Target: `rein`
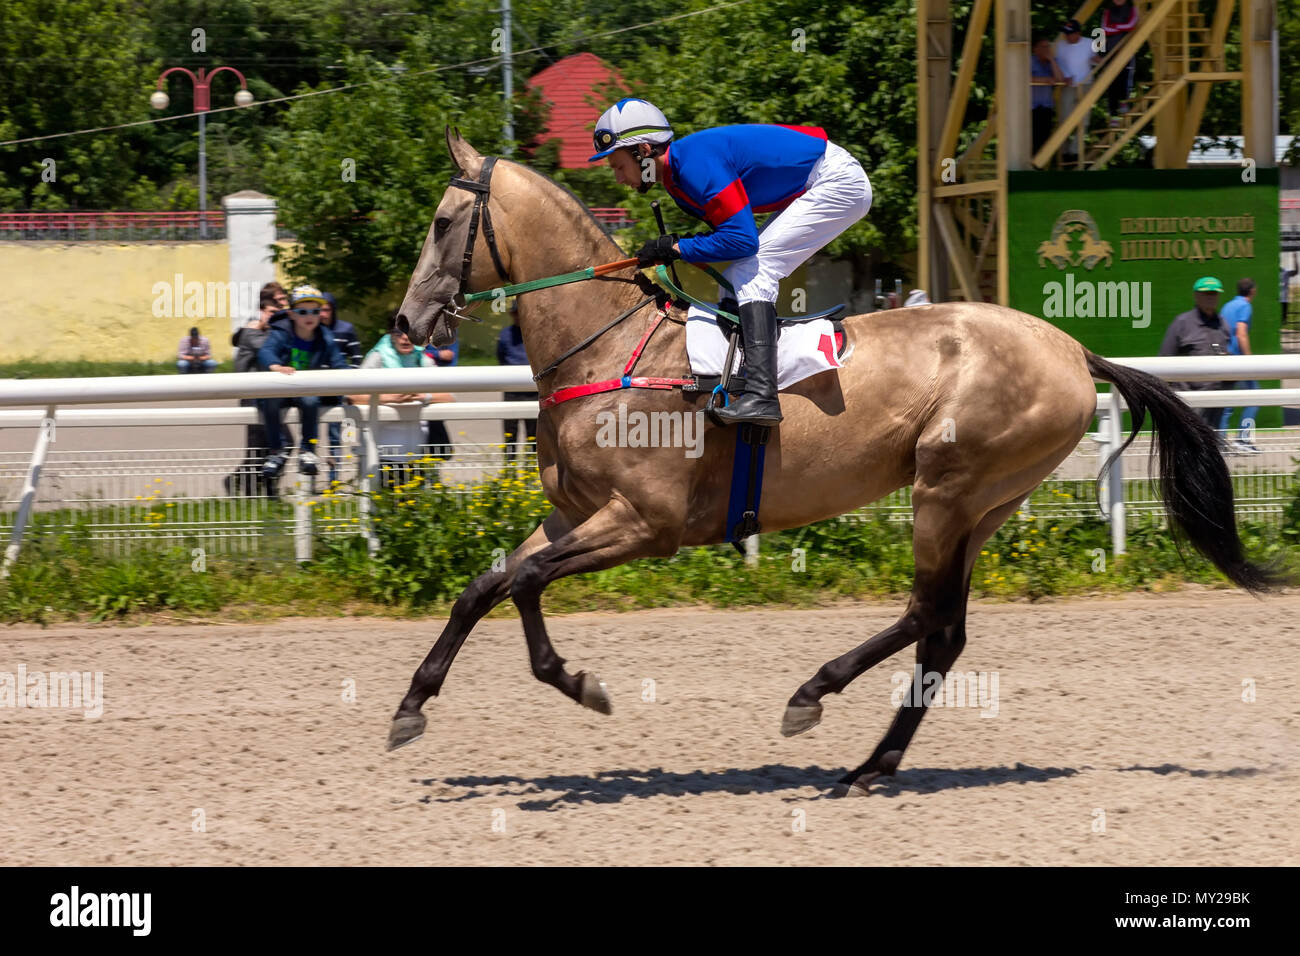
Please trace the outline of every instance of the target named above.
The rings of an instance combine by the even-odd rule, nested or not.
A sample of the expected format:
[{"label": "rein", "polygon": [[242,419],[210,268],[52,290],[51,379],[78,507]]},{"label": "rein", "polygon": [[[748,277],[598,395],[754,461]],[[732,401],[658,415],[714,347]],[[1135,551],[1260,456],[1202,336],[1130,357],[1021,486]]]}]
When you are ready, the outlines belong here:
[{"label": "rein", "polygon": [[552,372],[561,364],[575,354],[584,349],[606,333],[656,299],[651,296],[622,313],[605,326],[565,352],[561,356],[540,372],[533,376],[535,383]]},{"label": "rein", "polygon": [[[487,157],[476,181],[454,176],[448,186],[464,189],[475,194],[463,260],[458,299],[467,304],[603,277],[612,272],[638,265],[637,258],[620,260],[560,275],[511,284],[477,293],[466,293],[480,221],[496,271],[504,282],[509,280],[497,247],[489,209],[491,177],[497,158]],[[669,389],[699,385],[696,378],[675,378],[632,376],[633,371],[651,337],[674,306],[669,297],[660,307],[625,365],[619,378],[558,389],[538,404],[542,410],[571,399],[618,389],[636,388]],[[566,351],[533,378],[538,381],[553,372],[564,362],[655,300],[657,296],[649,296],[619,315],[597,331]],[[678,297],[714,311],[721,317],[736,322],[737,318],[686,294],[668,279],[665,266],[658,266],[656,273],[663,285]],[[727,288],[732,288],[726,279],[708,266],[699,266]]]}]

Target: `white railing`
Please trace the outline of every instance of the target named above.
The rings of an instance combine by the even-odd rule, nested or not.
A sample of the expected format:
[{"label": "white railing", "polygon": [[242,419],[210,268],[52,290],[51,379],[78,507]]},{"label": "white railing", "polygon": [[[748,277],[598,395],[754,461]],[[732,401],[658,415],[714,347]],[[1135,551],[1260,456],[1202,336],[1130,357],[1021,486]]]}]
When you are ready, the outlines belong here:
[{"label": "white railing", "polygon": [[[58,426],[151,427],[165,425],[248,425],[259,421],[256,407],[85,409],[78,405],[351,394],[370,394],[370,406],[345,406],[321,409],[321,424],[348,420],[355,426],[358,451],[355,474],[358,486],[368,492],[382,457],[374,435],[379,425],[418,417],[425,420],[472,420],[536,418],[537,402],[468,402],[440,403],[416,409],[379,405],[378,394],[409,391],[531,391],[535,388],[527,367],[460,367],[400,370],[326,370],[293,374],[257,373],[0,381],[1,427],[37,427],[35,445],[27,464],[4,562],[5,572],[17,555],[37,496],[41,474]],[[1221,381],[1300,378],[1300,354],[1198,358],[1122,358],[1112,362],[1142,369],[1170,381]],[[1193,407],[1226,407],[1300,405],[1300,388],[1184,392],[1179,395]],[[1079,449],[1083,461],[1104,460],[1122,440],[1122,402],[1114,391],[1098,396],[1099,430],[1088,437],[1095,452]],[[1112,543],[1116,554],[1125,551],[1126,511],[1122,459],[1116,459],[1105,476],[1101,505],[1112,527]],[[491,471],[501,461],[500,447],[454,445],[438,465],[467,478]],[[308,495],[300,493],[295,501],[295,554],[301,559],[310,554],[311,525]],[[186,472],[209,476],[214,484],[226,460],[211,449],[196,454],[203,463],[186,462]],[[104,452],[84,452],[77,464],[85,473],[105,473]],[[153,459],[114,459],[115,471],[136,476]],[[368,494],[357,498],[360,528],[374,548],[377,542],[368,524]],[[904,510],[905,501],[883,503],[884,510]],[[230,518],[232,528],[249,523],[247,518]],[[129,504],[128,488],[113,498]],[[196,510],[194,523],[197,527],[206,519]],[[1276,451],[1290,451],[1290,443],[1278,444]],[[0,459],[0,477],[6,466]]]},{"label": "white railing", "polygon": [[[180,422],[195,422],[213,414],[235,423],[256,421],[256,408],[202,409],[134,409],[115,414],[115,410],[60,411],[60,406],[109,403],[193,401],[218,399],[283,398],[310,395],[370,395],[365,415],[356,404],[322,410],[322,423],[348,418],[356,424],[360,435],[361,461],[358,484],[370,492],[380,457],[374,434],[380,422],[403,417],[400,410],[379,404],[378,396],[386,393],[448,391],[536,391],[529,369],[521,366],[400,369],[365,369],[303,371],[288,375],[274,372],[163,376],[130,376],[107,378],[12,380],[0,382],[0,406],[35,407],[37,412],[1,412],[11,423],[38,424],[37,435],[27,468],[0,575],[5,576],[19,552],[36,497],[42,471],[59,423],[124,425],[127,420],[144,425],[159,425],[180,411]],[[440,403],[421,410],[422,418],[537,417],[537,402],[514,403]],[[308,511],[295,509],[296,555],[304,561],[310,541]],[[359,522],[373,552],[378,542],[369,526],[369,495],[361,495]]]}]

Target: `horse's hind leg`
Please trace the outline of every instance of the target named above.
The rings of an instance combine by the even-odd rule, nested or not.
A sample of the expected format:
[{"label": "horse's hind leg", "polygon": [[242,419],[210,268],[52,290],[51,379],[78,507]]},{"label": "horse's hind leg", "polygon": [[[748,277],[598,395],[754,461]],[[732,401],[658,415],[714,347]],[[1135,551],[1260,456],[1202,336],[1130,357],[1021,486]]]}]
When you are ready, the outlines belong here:
[{"label": "horse's hind leg", "polygon": [[913,692],[900,708],[887,732],[866,762],[840,779],[839,784],[842,794],[846,795],[855,789],[865,791],[877,777],[894,774],[906,749],[927,711],[924,699],[921,695],[924,676],[935,673],[946,675],[957,659],[966,643],[964,609],[962,620],[925,637],[917,645],[916,658],[920,673],[914,675]]},{"label": "horse's hind leg", "polygon": [[866,792],[870,784],[882,775],[891,775],[896,771],[905,751],[928,709],[922,696],[920,683],[926,675],[937,673],[945,677],[961,653],[966,643],[966,612],[972,569],[982,546],[1019,507],[1025,496],[1020,495],[993,510],[981,520],[968,542],[959,619],[953,624],[927,636],[918,643],[916,657],[920,673],[914,676],[913,692],[897,713],[889,729],[866,762],[839,780],[842,793]]},{"label": "horse's hind leg", "polygon": [[[652,527],[632,505],[616,494],[606,505],[563,537],[524,560],[517,571],[510,591],[523,623],[533,675],[585,706],[602,713],[612,713],[612,707],[603,683],[593,674],[585,671],[572,676],[563,667],[565,661],[556,652],[548,636],[540,606],[541,593],[548,584],[564,576],[610,568],[641,557],[675,554],[678,541],[657,536]],[[679,528],[678,522],[663,522],[658,527]]]},{"label": "horse's hind leg", "polygon": [[862,673],[911,644],[959,622],[964,612],[964,585],[968,541],[976,523],[962,512],[961,495],[914,489],[914,549],[917,573],[908,606],[898,621],[854,649],[823,665],[791,698],[783,718],[781,731],[786,737],[802,733],[820,722],[822,710],[820,700],[826,693],[839,693]]},{"label": "horse's hind leg", "polygon": [[484,573],[474,580],[456,601],[447,623],[437,641],[413,676],[411,684],[394,717],[388,740],[388,749],[392,750],[417,739],[424,731],[426,720],[421,710],[428,697],[437,695],[458,652],[475,625],[494,607],[508,597],[515,574],[524,559],[566,534],[571,528],[570,522],[557,511],[553,511],[525,541],[508,556],[504,570]]}]

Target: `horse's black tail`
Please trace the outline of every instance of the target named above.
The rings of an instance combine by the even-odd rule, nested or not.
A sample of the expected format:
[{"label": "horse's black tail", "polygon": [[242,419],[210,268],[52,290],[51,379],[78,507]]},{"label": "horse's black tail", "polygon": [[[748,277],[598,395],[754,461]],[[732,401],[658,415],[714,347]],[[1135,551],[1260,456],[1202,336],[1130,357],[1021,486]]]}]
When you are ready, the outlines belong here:
[{"label": "horse's black tail", "polygon": [[1164,506],[1175,535],[1181,535],[1237,585],[1253,594],[1291,583],[1289,576],[1275,566],[1264,567],[1248,560],[1236,527],[1233,488],[1227,465],[1221,453],[1215,430],[1186,404],[1165,383],[1150,374],[1111,363],[1085,350],[1088,368],[1094,378],[1113,384],[1131,411],[1132,429],[1126,441],[1107,459],[1106,466],[1134,441],[1150,412],[1158,442],[1160,482]]}]

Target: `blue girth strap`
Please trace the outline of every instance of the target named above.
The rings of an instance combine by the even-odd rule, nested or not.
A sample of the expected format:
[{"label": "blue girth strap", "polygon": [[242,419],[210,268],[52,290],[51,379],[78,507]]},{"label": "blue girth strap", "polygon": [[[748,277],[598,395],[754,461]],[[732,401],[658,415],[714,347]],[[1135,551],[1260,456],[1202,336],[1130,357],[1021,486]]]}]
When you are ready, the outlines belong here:
[{"label": "blue girth strap", "polygon": [[742,423],[737,427],[736,446],[725,531],[727,540],[743,553],[742,540],[762,530],[757,518],[760,505],[766,445],[771,429]]}]

